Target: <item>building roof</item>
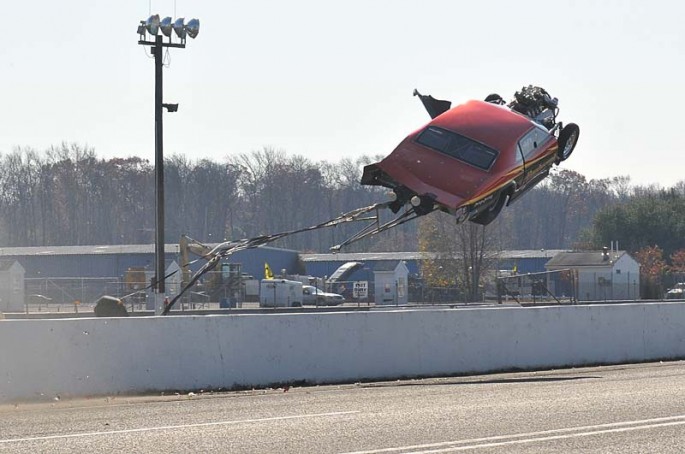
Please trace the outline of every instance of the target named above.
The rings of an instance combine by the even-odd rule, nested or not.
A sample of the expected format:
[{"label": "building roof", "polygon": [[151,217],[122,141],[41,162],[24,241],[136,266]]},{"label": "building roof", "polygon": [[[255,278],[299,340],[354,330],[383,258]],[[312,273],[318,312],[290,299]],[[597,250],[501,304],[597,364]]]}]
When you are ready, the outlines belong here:
[{"label": "building roof", "polygon": [[[90,245],[68,246],[17,247],[0,247],[0,257],[43,256],[85,255],[132,254],[155,254],[155,244],[134,244],[132,245]],[[165,244],[165,253],[170,254],[179,253],[179,244]],[[278,248],[274,248],[266,246],[259,246],[259,248],[285,250]],[[218,244],[207,244],[212,247]]]},{"label": "building roof", "polygon": [[374,271],[392,271],[394,272],[401,262],[400,260],[395,260],[393,261],[382,261],[376,264],[373,268]]},{"label": "building roof", "polygon": [[359,261],[357,262],[374,261],[387,261],[410,260],[419,260],[432,258],[435,254],[416,252],[381,252],[377,253],[335,253],[313,254],[300,254],[301,259],[305,262],[320,262],[325,261],[346,262]]},{"label": "building roof", "polygon": [[[155,244],[128,244],[126,245],[89,245],[67,246],[17,247],[0,247],[0,257],[44,256],[128,254],[155,254]],[[437,253],[411,252],[379,252],[375,253],[349,253],[299,254],[304,262],[392,261],[403,260],[428,260],[437,258]],[[550,258],[566,250],[555,250],[536,249],[534,250],[514,250],[500,251],[498,255],[500,259],[531,259]],[[168,254],[179,253],[179,244],[165,244],[165,252]],[[266,246],[259,246],[260,249],[287,250]],[[217,244],[208,244],[209,247]]]},{"label": "building roof", "polygon": [[598,250],[596,251],[585,251],[563,252],[557,254],[546,264],[546,268],[558,268],[581,267],[585,266],[592,267],[612,267],[616,261],[626,254],[626,251],[604,251]]},{"label": "building roof", "polygon": [[[74,255],[92,255],[115,254],[154,254],[155,250],[154,244],[137,244],[135,245],[90,245],[68,246],[17,247],[6,247],[0,248],[0,257],[5,256],[17,257],[22,256],[51,256]],[[166,253],[178,252],[178,245],[172,244],[165,244],[165,251]]]},{"label": "building roof", "polygon": [[565,249],[534,249],[532,250],[509,250],[501,251],[499,255],[499,259],[549,259],[554,257],[560,253],[567,252],[569,251]]},{"label": "building roof", "polygon": [[[417,252],[379,252],[377,253],[348,253],[306,254],[300,254],[301,259],[305,262],[312,262],[333,261],[337,262],[358,261],[364,262],[369,261],[400,260],[428,260],[437,258],[437,253]],[[551,250],[540,249],[538,250],[516,250],[500,251],[498,257],[503,260],[510,259],[529,259],[551,258],[566,250],[549,249]]]},{"label": "building roof", "polygon": [[8,271],[16,262],[15,260],[0,260],[0,271]]}]

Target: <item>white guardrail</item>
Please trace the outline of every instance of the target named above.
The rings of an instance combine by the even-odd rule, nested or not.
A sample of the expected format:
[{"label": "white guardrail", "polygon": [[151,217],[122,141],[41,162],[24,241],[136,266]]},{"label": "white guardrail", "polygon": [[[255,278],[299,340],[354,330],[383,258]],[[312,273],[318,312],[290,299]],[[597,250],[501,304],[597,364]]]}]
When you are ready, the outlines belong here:
[{"label": "white guardrail", "polygon": [[480,373],[518,369],[539,369],[588,365],[638,362],[685,357],[685,303],[679,303],[637,304],[518,308],[510,307],[295,314],[93,318],[50,320],[0,320],[0,402],[82,396],[261,387],[292,382],[329,383]]}]

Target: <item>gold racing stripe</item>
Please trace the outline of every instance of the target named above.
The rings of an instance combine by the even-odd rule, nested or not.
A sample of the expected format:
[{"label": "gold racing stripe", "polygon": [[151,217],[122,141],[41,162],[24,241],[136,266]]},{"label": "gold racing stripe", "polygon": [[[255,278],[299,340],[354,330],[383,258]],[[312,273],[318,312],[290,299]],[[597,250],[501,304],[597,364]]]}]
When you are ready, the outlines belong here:
[{"label": "gold racing stripe", "polygon": [[[494,193],[498,191],[504,187],[510,184],[515,180],[515,176],[519,174],[523,170],[524,166],[523,164],[508,172],[506,175],[507,180],[503,183],[490,190],[484,194],[473,198],[468,200],[459,206],[464,206],[473,204],[488,197]],[[551,154],[556,154],[559,146],[555,146],[549,148],[547,153],[544,154],[538,158],[528,162],[527,165],[530,166],[535,164],[542,160],[549,158]]]}]

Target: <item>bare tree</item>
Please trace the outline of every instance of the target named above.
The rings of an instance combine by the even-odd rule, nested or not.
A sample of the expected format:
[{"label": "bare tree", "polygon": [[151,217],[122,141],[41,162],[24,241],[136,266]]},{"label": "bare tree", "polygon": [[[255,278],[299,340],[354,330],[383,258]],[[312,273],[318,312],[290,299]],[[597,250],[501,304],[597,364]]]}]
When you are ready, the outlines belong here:
[{"label": "bare tree", "polygon": [[6,223],[7,241],[11,244],[25,244],[32,245],[36,243],[40,224],[40,207],[37,201],[37,194],[40,178],[41,161],[34,150],[17,148],[10,154],[3,157],[0,167],[0,199],[2,203],[2,210]]},{"label": "bare tree", "polygon": [[433,258],[425,260],[422,266],[424,277],[430,285],[455,285],[462,289],[466,301],[479,301],[482,297],[482,285],[486,272],[491,271],[500,250],[496,236],[497,230],[497,222],[493,223],[488,226],[484,226],[468,222],[457,225],[453,217],[440,212],[437,212],[421,218],[419,228],[419,245],[420,251],[433,253]]}]

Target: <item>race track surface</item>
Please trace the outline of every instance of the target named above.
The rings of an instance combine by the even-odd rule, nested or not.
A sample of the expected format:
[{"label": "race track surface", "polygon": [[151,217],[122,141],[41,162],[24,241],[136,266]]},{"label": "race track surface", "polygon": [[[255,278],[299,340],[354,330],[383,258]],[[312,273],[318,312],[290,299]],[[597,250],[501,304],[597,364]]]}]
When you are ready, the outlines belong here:
[{"label": "race track surface", "polygon": [[579,452],[619,453],[642,452],[676,453],[685,451],[685,361],[634,365],[389,382],[222,393],[203,393],[166,396],[108,397],[69,401],[51,397],[48,402],[0,406],[0,452],[118,452],[345,453],[427,453],[460,452],[504,453]]}]

